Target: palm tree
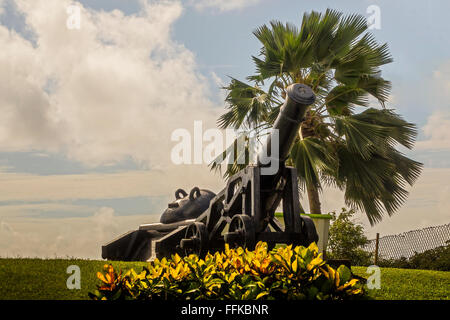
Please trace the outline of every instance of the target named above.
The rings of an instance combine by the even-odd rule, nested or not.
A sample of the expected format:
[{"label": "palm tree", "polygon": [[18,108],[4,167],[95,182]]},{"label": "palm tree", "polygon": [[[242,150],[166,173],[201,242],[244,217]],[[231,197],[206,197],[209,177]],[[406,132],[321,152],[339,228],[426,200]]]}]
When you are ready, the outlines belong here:
[{"label": "palm tree", "polygon": [[[292,24],[273,21],[256,29],[253,33],[262,44],[259,56],[252,56],[257,72],[247,78],[248,83],[232,78],[226,89],[227,112],[218,119],[218,127],[235,129],[261,137],[273,125],[286,94],[285,90],[291,83],[303,83],[310,86],[316,94],[316,101],[307,114],[292,148],[288,164],[296,166],[298,173],[300,190],[307,193],[311,213],[321,213],[320,192],[324,185],[334,186],[344,191],[345,202],[350,207],[364,211],[372,225],[381,220],[385,211],[390,217],[407,198],[406,184],[412,185],[421,173],[422,164],[408,158],[395,148],[399,145],[412,149],[417,133],[416,126],[403,120],[401,116],[384,106],[390,95],[391,83],[382,77],[380,67],[393,61],[386,44],[378,44],[371,33],[367,32],[366,18],[357,14],[344,16],[339,12],[328,9],[324,14],[313,12],[304,14],[300,29]],[[239,171],[246,164],[238,164],[237,159],[243,155],[235,154],[234,163],[226,165],[225,178]],[[220,169],[224,163],[219,161],[211,164],[212,169]],[[379,103],[379,108],[369,107],[372,102]]]}]

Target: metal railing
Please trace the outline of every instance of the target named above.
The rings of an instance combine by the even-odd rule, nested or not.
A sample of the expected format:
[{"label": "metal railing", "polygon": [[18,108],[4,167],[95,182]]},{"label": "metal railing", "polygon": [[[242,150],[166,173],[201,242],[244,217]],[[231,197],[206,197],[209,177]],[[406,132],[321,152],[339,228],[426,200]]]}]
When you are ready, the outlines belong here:
[{"label": "metal railing", "polygon": [[450,240],[450,223],[442,225],[429,227],[410,231],[395,235],[391,235],[380,237],[378,240],[378,249],[376,251],[377,243],[377,239],[370,240],[370,242],[362,248],[366,251],[374,253],[378,251],[377,259],[399,259],[402,257],[409,258],[416,253],[421,253],[425,251],[446,245]]}]

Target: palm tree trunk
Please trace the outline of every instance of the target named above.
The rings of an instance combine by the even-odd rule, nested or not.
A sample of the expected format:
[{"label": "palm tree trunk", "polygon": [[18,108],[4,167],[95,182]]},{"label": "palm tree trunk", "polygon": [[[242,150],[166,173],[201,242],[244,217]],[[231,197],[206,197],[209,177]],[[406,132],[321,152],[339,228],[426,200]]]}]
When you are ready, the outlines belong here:
[{"label": "palm tree trunk", "polygon": [[[319,195],[319,190],[317,186],[313,184],[309,184],[307,183],[306,187],[307,191],[310,209],[310,214],[321,214],[321,205]],[[310,110],[305,114],[305,119],[301,125],[300,134],[301,139],[307,138],[315,135],[315,129],[314,120],[310,111]]]},{"label": "palm tree trunk", "polygon": [[321,205],[319,195],[319,191],[317,187],[313,185],[307,185],[307,191],[310,209],[310,213],[313,214],[321,214]]},{"label": "palm tree trunk", "polygon": [[300,213],[306,213],[300,201],[299,200],[299,205]]}]

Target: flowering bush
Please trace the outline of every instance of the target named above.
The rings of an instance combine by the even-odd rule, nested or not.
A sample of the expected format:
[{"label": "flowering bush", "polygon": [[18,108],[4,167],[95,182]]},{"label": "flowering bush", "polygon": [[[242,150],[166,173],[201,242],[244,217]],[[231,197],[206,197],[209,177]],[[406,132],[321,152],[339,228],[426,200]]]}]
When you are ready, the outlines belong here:
[{"label": "flowering bush", "polygon": [[94,293],[88,293],[92,299],[138,299],[167,300],[184,299],[188,300],[199,299],[226,299],[243,300],[266,299],[304,299],[335,300],[365,297],[365,292],[362,284],[352,276],[351,271],[343,265],[335,270],[323,261],[314,242],[307,248],[300,246],[295,247],[289,246],[276,248],[269,252],[266,243],[259,242],[253,252],[242,248],[230,249],[227,244],[224,251],[206,255],[204,260],[195,255],[190,255],[183,258],[176,254],[169,259],[154,260],[138,274],[132,269],[124,274],[115,272],[112,265],[105,265],[105,273],[96,273],[102,283]]}]

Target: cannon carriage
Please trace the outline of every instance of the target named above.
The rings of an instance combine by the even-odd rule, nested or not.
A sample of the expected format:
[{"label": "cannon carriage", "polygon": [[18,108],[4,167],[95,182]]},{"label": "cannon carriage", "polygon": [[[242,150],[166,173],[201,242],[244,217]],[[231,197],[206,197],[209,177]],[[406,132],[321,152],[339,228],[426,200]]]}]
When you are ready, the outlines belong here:
[{"label": "cannon carriage", "polygon": [[[262,152],[258,157],[257,164],[248,166],[228,179],[225,188],[216,194],[210,191],[194,187],[189,194],[180,188],[175,194],[176,200],[170,204],[161,217],[160,223],[142,224],[138,230],[129,232],[110,242],[102,247],[102,258],[112,260],[132,260],[145,261],[153,258],[169,257],[173,254],[187,255],[193,253],[202,256],[208,253],[223,249],[226,242],[233,247],[239,246],[252,249],[258,241],[265,241],[271,247],[278,243],[301,245],[308,245],[319,240],[314,224],[310,218],[300,215],[299,195],[296,169],[284,165],[301,124],[308,108],[315,100],[315,95],[308,86],[301,84],[293,84],[286,89],[286,100],[282,107]],[[282,202],[284,225],[275,216],[275,211]],[[275,138],[279,143],[275,145],[276,149],[272,150],[272,142]]]}]

